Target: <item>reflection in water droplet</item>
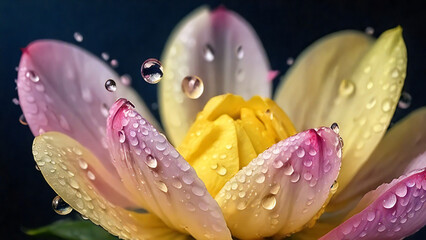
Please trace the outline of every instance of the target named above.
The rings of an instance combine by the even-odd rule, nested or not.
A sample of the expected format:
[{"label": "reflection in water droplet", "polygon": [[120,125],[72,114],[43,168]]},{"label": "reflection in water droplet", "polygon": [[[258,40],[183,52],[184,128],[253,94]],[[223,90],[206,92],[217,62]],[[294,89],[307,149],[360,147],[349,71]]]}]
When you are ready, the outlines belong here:
[{"label": "reflection in water droplet", "polygon": [[155,84],[159,82],[162,79],[163,75],[163,67],[160,61],[156,59],[152,58],[145,60],[141,67],[141,75],[146,82],[151,84]]},{"label": "reflection in water droplet", "polygon": [[239,60],[243,59],[244,55],[244,51],[242,47],[243,46],[238,46],[236,50],[236,55],[238,60],[239,58]]},{"label": "reflection in water droplet", "polygon": [[117,88],[116,85],[115,81],[111,79],[108,79],[105,83],[105,87],[107,91],[111,92],[115,92]]},{"label": "reflection in water droplet", "polygon": [[336,123],[332,123],[331,127],[330,128],[337,134],[339,134],[340,130],[338,124]]},{"label": "reflection in water droplet", "polygon": [[27,71],[25,74],[25,77],[33,82],[39,82],[40,80],[39,76],[33,71],[29,70],[31,71]]},{"label": "reflection in water droplet", "polygon": [[121,76],[120,79],[121,83],[126,86],[129,86],[131,84],[132,80],[131,76],[129,74],[125,74]]},{"label": "reflection in water droplet", "polygon": [[19,118],[19,122],[23,125],[28,125],[27,121],[26,120],[24,115],[22,114]]},{"label": "reflection in water droplet", "polygon": [[365,28],[365,33],[369,35],[373,35],[374,33],[374,28],[370,26],[369,26]]},{"label": "reflection in water droplet", "polygon": [[267,210],[271,210],[275,208],[276,204],[276,199],[274,195],[271,194],[266,196],[262,199],[262,207]]},{"label": "reflection in water droplet", "polygon": [[106,52],[102,52],[101,55],[102,59],[106,61],[109,60],[109,54]]},{"label": "reflection in water droplet", "polygon": [[352,81],[344,79],[345,80],[342,80],[339,86],[339,94],[346,97],[354,93],[355,87],[354,83]]},{"label": "reflection in water droplet", "polygon": [[215,57],[214,54],[213,48],[208,44],[203,48],[203,56],[206,61],[211,62],[213,61]]},{"label": "reflection in water droplet", "polygon": [[52,207],[55,212],[60,215],[65,215],[69,214],[72,210],[72,209],[65,201],[64,202],[60,196],[56,196],[52,201]]},{"label": "reflection in water droplet", "polygon": [[110,62],[110,65],[115,68],[118,67],[119,63],[118,60],[114,59],[113,58]]},{"label": "reflection in water droplet", "polygon": [[82,34],[78,32],[74,32],[74,36],[73,34],[75,41],[80,42],[84,41],[83,40],[83,35]]},{"label": "reflection in water droplet", "polygon": [[181,84],[182,90],[188,98],[194,99],[198,99],[203,93],[204,89],[204,85],[202,79],[196,76],[188,76],[183,79]]},{"label": "reflection in water droplet", "polygon": [[398,103],[398,107],[402,109],[408,109],[406,108],[410,107],[412,101],[412,97],[409,93],[404,91],[404,92],[401,93],[401,95],[400,99]]}]

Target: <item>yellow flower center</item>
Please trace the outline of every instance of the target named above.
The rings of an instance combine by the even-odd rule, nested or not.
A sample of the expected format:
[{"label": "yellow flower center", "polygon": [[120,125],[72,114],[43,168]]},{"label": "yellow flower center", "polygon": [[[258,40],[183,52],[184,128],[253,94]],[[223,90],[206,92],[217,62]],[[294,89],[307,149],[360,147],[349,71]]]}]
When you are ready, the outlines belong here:
[{"label": "yellow flower center", "polygon": [[215,97],[209,100],[202,111],[198,114],[196,119],[178,149],[180,153],[191,165],[196,170],[197,174],[204,182],[210,194],[214,197],[228,180],[236,174],[241,168],[245,166],[258,155],[277,142],[295,134],[296,131],[292,123],[285,113],[270,99],[256,96],[246,102],[242,97],[230,94]]}]

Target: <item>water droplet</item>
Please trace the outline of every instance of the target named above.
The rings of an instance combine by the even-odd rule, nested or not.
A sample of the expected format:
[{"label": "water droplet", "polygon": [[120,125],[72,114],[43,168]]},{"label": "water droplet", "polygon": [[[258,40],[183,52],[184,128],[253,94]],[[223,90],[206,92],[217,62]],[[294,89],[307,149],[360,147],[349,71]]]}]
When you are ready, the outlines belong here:
[{"label": "water droplet", "polygon": [[296,155],[300,158],[304,157],[305,156],[305,152],[303,148],[300,148],[296,150]]},{"label": "water droplet", "polygon": [[213,49],[208,43],[203,49],[203,55],[205,60],[209,62],[212,62],[214,59],[215,58]]},{"label": "water droplet", "polygon": [[293,174],[294,170],[294,169],[291,164],[286,164],[286,165],[283,170],[283,172],[285,175],[289,175]]},{"label": "water droplet", "polygon": [[108,53],[106,52],[102,52],[101,55],[102,59],[106,61],[109,60],[109,56],[110,57]]},{"label": "water droplet", "polygon": [[337,181],[335,180],[333,184],[331,185],[330,190],[331,193],[335,193],[337,191],[338,187],[339,186]]},{"label": "water droplet", "polygon": [[373,35],[374,33],[374,28],[370,26],[369,26],[365,28],[365,33],[369,35]]},{"label": "water droplet", "polygon": [[293,173],[290,178],[290,181],[294,183],[298,182],[300,178],[300,174],[296,172],[297,173]]},{"label": "water droplet", "polygon": [[246,208],[247,204],[245,201],[242,201],[237,204],[237,209],[240,210],[244,210]]},{"label": "water droplet", "polygon": [[40,80],[39,76],[33,71],[29,70],[31,71],[27,71],[25,74],[25,77],[33,82],[39,82]]},{"label": "water droplet", "polygon": [[353,82],[349,80],[343,79],[345,80],[342,80],[339,86],[339,93],[343,96],[347,96],[351,95],[354,91],[355,90],[355,86]]},{"label": "water droplet", "polygon": [[391,100],[387,99],[383,101],[382,105],[382,109],[385,113],[386,112],[390,111],[392,107],[392,103]]},{"label": "water droplet", "polygon": [[331,127],[330,128],[337,134],[339,134],[340,130],[338,124],[336,123],[332,123]]},{"label": "water droplet", "polygon": [[398,103],[398,107],[402,109],[408,109],[406,108],[410,107],[412,101],[412,97],[409,93],[404,91],[404,92],[401,93],[401,95],[400,99]]},{"label": "water droplet", "polygon": [[38,165],[35,165],[35,169],[38,171],[40,171],[40,169]]},{"label": "water droplet", "polygon": [[119,137],[119,141],[120,143],[124,143],[126,138],[124,133],[121,129],[118,133]]},{"label": "water droplet", "polygon": [[156,182],[156,184],[159,189],[160,190],[165,193],[169,192],[168,191],[168,189],[166,185],[166,184],[160,181],[158,182]]},{"label": "water droplet", "polygon": [[163,75],[163,67],[160,61],[156,59],[152,58],[145,60],[141,67],[141,75],[146,82],[151,84],[155,84],[159,82],[162,79]]},{"label": "water droplet", "polygon": [[217,174],[221,176],[222,176],[226,175],[227,171],[227,169],[222,166],[220,166],[220,167],[216,169]]},{"label": "water droplet", "polygon": [[121,76],[120,79],[121,83],[126,86],[129,86],[131,84],[132,80],[131,76],[129,74],[125,74]]},{"label": "water droplet", "polygon": [[109,111],[108,107],[105,103],[101,105],[101,112],[103,116],[108,117],[109,113]]},{"label": "water droplet", "polygon": [[289,66],[294,64],[294,59],[292,57],[288,57],[286,61],[287,65],[289,65]]},{"label": "water droplet", "polygon": [[183,79],[181,84],[182,90],[188,98],[194,99],[198,99],[202,94],[204,90],[204,85],[202,79],[196,76],[188,76]]},{"label": "water droplet", "polygon": [[89,218],[83,215],[81,215],[81,218],[84,220],[88,220]]},{"label": "water droplet", "polygon": [[152,168],[156,168],[157,166],[157,162],[156,158],[151,155],[147,155],[146,160],[145,162],[148,167]]},{"label": "water droplet", "polygon": [[75,41],[80,42],[84,41],[83,40],[83,35],[82,34],[78,32],[74,32],[74,36],[73,34]]},{"label": "water droplet", "polygon": [[60,215],[65,215],[69,214],[72,210],[72,208],[64,201],[63,200],[60,196],[56,196],[52,201],[52,207],[55,212]]},{"label": "water droplet", "polygon": [[237,59],[241,60],[242,58],[243,60],[244,55],[244,51],[241,45],[237,47],[236,51],[236,55]]},{"label": "water droplet", "polygon": [[19,100],[17,98],[13,98],[12,100],[13,104],[18,105],[19,105]]},{"label": "water droplet", "polygon": [[398,78],[399,76],[399,70],[396,68],[392,71],[391,76],[393,78]]},{"label": "water droplet", "polygon": [[272,186],[270,192],[270,193],[275,195],[279,192],[280,188],[280,185],[278,184],[276,184]]},{"label": "water droplet", "polygon": [[22,113],[21,116],[19,118],[19,122],[23,125],[28,125],[28,124],[24,115]]},{"label": "water droplet", "polygon": [[110,62],[110,65],[115,68],[118,67],[119,63],[118,60],[114,59],[113,58]]},{"label": "water droplet", "polygon": [[265,175],[261,174],[260,174],[257,176],[256,177],[255,181],[260,184],[264,182],[265,180]]},{"label": "water droplet", "polygon": [[367,110],[368,109],[372,109],[375,105],[376,104],[376,100],[373,96],[367,104],[366,105]]},{"label": "water droplet", "polygon": [[117,88],[115,81],[111,79],[109,79],[105,82],[105,86],[106,90],[108,90],[110,92],[115,92]]},{"label": "water droplet", "polygon": [[271,210],[275,208],[276,204],[276,199],[274,195],[270,194],[266,196],[262,199],[262,203],[261,203],[263,208],[267,210]]},{"label": "water droplet", "polygon": [[395,194],[391,193],[384,201],[383,199],[383,207],[387,209],[389,209],[395,206],[396,202],[397,202],[397,198]]}]

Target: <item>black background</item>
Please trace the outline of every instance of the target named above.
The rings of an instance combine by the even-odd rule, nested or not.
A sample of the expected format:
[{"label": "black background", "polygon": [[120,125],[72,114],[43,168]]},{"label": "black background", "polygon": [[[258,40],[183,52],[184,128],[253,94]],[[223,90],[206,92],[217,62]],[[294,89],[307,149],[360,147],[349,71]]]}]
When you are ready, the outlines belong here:
[{"label": "black background", "polygon": [[[120,74],[129,73],[133,78],[133,85],[150,107],[156,100],[156,88],[143,83],[139,73],[141,62],[150,57],[159,58],[165,43],[174,26],[191,11],[204,3],[197,1],[108,1],[46,0],[42,1],[0,0],[0,94],[1,98],[0,123],[0,233],[3,239],[27,239],[21,232],[22,227],[37,227],[62,218],[54,213],[51,208],[51,200],[55,195],[34,166],[31,151],[33,137],[28,127],[19,124],[18,119],[21,114],[20,108],[12,103],[11,99],[18,96],[15,90],[16,67],[20,58],[20,48],[37,39],[50,38],[76,43],[72,36],[75,31],[81,32],[85,39],[80,45],[98,56],[104,51],[108,52],[112,58],[118,59],[119,63],[117,70]],[[237,12],[250,22],[260,37],[268,55],[273,69],[280,70],[283,74],[288,68],[285,60],[289,57],[295,57],[312,42],[325,35],[339,30],[350,29],[364,30],[369,25],[375,29],[374,37],[390,28],[401,24],[408,51],[408,69],[406,82],[404,89],[412,95],[413,101],[409,109],[397,109],[393,123],[417,108],[426,105],[425,89],[426,66],[426,8],[423,1],[288,1],[281,0],[267,1],[207,1],[206,4],[213,8],[223,4],[228,8]],[[421,239],[426,234],[424,229],[409,239]]]}]

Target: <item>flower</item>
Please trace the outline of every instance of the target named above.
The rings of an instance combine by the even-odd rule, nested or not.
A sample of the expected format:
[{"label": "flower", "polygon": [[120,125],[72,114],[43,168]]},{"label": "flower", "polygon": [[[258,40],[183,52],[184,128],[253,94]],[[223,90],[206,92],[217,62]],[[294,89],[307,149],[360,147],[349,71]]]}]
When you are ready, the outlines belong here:
[{"label": "flower", "polygon": [[[411,234],[424,226],[426,215],[424,205],[426,192],[425,151],[426,132],[421,127],[426,117],[426,108],[419,109],[385,133],[398,101],[405,76],[406,52],[400,28],[390,29],[377,40],[356,32],[340,32],[320,40],[299,57],[276,92],[275,102],[288,114],[289,118],[269,99],[272,84],[266,80],[272,76],[262,47],[254,32],[242,18],[227,10],[221,8],[212,12],[202,8],[190,15],[177,29],[170,39],[164,55],[164,78],[160,84],[160,104],[165,128],[172,142],[179,146],[180,154],[159,131],[158,125],[133,90],[117,81],[117,92],[108,93],[103,89],[105,80],[119,78],[105,63],[78,47],[58,41],[44,40],[31,43],[23,52],[18,73],[18,91],[22,109],[34,136],[33,155],[46,181],[73,208],[113,234],[126,239],[184,239],[191,235],[198,239],[230,239],[232,235],[245,240],[272,236],[279,238],[292,234],[292,238],[351,239],[362,237],[366,239],[384,238],[399,239]],[[187,99],[180,90],[180,79],[187,75],[196,75],[205,80],[206,92],[197,100]],[[225,146],[232,140],[232,148],[252,147],[259,156],[247,162],[254,153],[245,151],[230,161],[214,162],[207,154],[226,150],[215,146]],[[234,164],[234,170],[216,179],[201,172],[212,164]],[[217,131],[233,124],[238,127],[247,123],[246,137],[227,131]],[[247,102],[234,95],[213,96],[229,91],[247,98],[260,95]],[[197,135],[197,129],[216,132],[219,140],[211,136]],[[256,132],[255,120],[262,123],[265,131]],[[346,142],[343,153],[339,135],[338,131]],[[336,121],[341,128],[327,128]],[[248,114],[248,122],[244,122],[243,111]],[[220,112],[210,119],[209,112]],[[272,113],[273,119],[261,119]],[[232,112],[241,113],[239,119]],[[299,133],[294,135],[293,125]],[[198,119],[191,125],[199,111]],[[187,162],[181,155],[187,155]]]}]

